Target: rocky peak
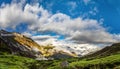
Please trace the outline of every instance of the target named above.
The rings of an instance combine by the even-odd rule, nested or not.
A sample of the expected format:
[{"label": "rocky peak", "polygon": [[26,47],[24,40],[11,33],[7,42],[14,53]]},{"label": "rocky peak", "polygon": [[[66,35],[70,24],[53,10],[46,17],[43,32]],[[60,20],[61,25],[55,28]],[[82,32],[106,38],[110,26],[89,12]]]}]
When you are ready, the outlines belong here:
[{"label": "rocky peak", "polygon": [[[23,35],[16,33],[14,33],[8,32],[4,30],[0,30],[0,37],[1,41],[0,39],[1,44],[4,42],[5,45],[9,48],[13,55],[14,54],[24,56],[33,58],[37,57],[36,54],[42,55],[41,54],[40,50],[39,52],[38,50],[37,52],[33,50],[33,49],[34,46],[34,48],[37,47],[38,44],[34,42],[34,41],[29,38],[28,40],[27,37],[24,36],[23,38]],[[33,44],[30,45],[31,42]],[[2,46],[4,45],[0,45]],[[32,46],[31,45],[33,45],[33,47]]]}]

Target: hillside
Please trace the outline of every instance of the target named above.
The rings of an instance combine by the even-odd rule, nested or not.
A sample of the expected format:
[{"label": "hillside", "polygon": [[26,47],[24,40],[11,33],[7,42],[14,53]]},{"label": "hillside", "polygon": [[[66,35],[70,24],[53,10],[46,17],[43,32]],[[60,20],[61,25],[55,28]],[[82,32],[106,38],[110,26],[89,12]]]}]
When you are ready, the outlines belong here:
[{"label": "hillside", "polygon": [[[97,59],[98,58],[94,59],[78,59],[78,58],[58,60],[44,61],[46,60],[42,61],[36,61],[36,60],[24,57],[17,56],[13,55],[8,55],[9,54],[5,55],[1,55],[0,58],[0,69],[120,69],[120,54],[113,55]],[[66,67],[62,67],[60,64],[64,62],[65,60],[69,62],[69,65]]]},{"label": "hillside", "polygon": [[[6,49],[9,49],[10,53],[12,54],[24,56],[28,57],[33,58],[37,57],[36,54],[40,54],[42,52],[38,51],[40,50],[36,51],[33,49],[41,46],[38,46],[38,44],[34,42],[34,41],[23,36],[19,34],[20,35],[18,35],[14,33],[9,32],[2,30],[0,32],[1,36],[0,34],[0,41],[2,50]],[[7,47],[5,48],[3,49],[3,47]]]},{"label": "hillside", "polygon": [[89,54],[83,57],[90,57],[88,58],[92,57],[90,58],[94,57],[92,58],[99,57],[103,57],[115,54],[118,54],[116,53],[120,54],[120,43],[115,43],[110,46],[107,46],[104,48],[98,51],[91,54]]},{"label": "hillside", "polygon": [[[42,68],[43,69],[120,69],[120,54],[118,53],[110,55],[109,55],[97,58],[91,58],[93,59],[89,58],[79,58],[65,59],[58,60],[48,61],[39,61],[41,62],[37,61],[39,62],[35,62],[32,64],[32,68],[33,67],[36,69]],[[68,62],[68,65],[67,66],[63,66],[67,64],[63,62],[66,61]],[[61,65],[61,63],[64,63],[64,65]]]},{"label": "hillside", "polygon": [[111,46],[106,47],[101,50],[94,53],[90,55],[85,56],[87,57],[78,58],[70,59],[66,59],[69,63],[69,65],[65,67],[62,67],[61,65],[57,65],[59,64],[63,62],[65,60],[58,62],[58,64],[56,63],[57,64],[52,67],[51,67],[47,69],[64,69],[62,68],[67,69],[120,69],[120,43],[114,43],[116,44],[112,44]]},{"label": "hillside", "polygon": [[31,63],[34,63],[36,60],[29,58],[18,56],[7,54],[5,55],[0,55],[0,69],[30,69]]},{"label": "hillside", "polygon": [[[7,53],[11,53],[11,54],[23,56],[31,58],[41,58],[45,57],[50,58],[48,57],[57,58],[52,56],[57,56],[59,55],[59,58],[72,57],[74,57],[77,55],[70,53],[68,53],[63,50],[58,50],[54,49],[54,46],[52,45],[43,45],[45,46],[37,44],[35,41],[30,38],[27,37],[19,33],[13,32],[8,32],[4,30],[0,30],[0,44],[1,42],[0,47],[1,51],[0,52],[5,51],[10,51]],[[62,56],[60,57],[60,55],[64,55],[63,54],[66,56]]]}]

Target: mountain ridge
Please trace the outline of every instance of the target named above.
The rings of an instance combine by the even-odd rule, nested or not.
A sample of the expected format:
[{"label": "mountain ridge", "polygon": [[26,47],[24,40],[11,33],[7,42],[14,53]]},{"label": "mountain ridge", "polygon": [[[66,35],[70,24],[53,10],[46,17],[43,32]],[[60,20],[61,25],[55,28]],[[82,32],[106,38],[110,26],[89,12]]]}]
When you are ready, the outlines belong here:
[{"label": "mountain ridge", "polygon": [[104,57],[116,54],[118,54],[116,53],[120,54],[120,42],[116,43],[114,43],[110,46],[107,46],[102,49],[90,54],[83,56],[83,58],[93,58],[100,57],[98,58],[103,57]]},{"label": "mountain ridge", "polygon": [[58,58],[59,56],[59,60],[61,58],[65,58],[69,57],[67,58],[71,57],[69,58],[74,57],[80,57],[87,54],[91,52],[94,52],[100,49],[96,46],[91,44],[86,45],[88,44],[79,44],[75,45],[71,44],[62,44],[58,42],[57,42],[54,44],[45,45],[45,46],[39,44],[32,39],[28,37],[26,37],[26,36],[19,33],[13,32],[8,32],[4,30],[0,30],[0,37],[2,40],[0,41],[4,41],[7,46],[8,44],[8,48],[9,46],[12,50],[11,49],[12,54],[16,54],[29,57],[34,58],[41,58],[45,57],[49,58],[47,57],[54,58]]},{"label": "mountain ridge", "polygon": [[[54,55],[54,53],[58,53],[62,51],[55,51],[53,48],[55,47],[51,45],[43,46],[38,44],[33,40],[30,38],[18,33],[14,32],[8,32],[4,30],[0,30],[0,37],[1,41],[0,39],[1,45],[2,47],[3,43],[2,45],[3,42],[8,47],[12,50],[10,50],[12,54],[21,55],[26,57],[35,58],[48,57]],[[65,55],[73,57],[73,55],[68,53],[64,52]]]}]

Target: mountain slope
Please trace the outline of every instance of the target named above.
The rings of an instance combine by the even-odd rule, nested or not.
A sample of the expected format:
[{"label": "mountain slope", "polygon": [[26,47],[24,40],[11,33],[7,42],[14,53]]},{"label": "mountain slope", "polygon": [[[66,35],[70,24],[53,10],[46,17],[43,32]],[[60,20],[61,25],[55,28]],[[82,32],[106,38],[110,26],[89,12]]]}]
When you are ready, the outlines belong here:
[{"label": "mountain slope", "polygon": [[[68,59],[69,63],[70,62],[68,66],[64,67],[64,69],[120,69],[120,43],[116,43],[112,45],[104,48],[90,55],[88,55],[85,57],[80,58]],[[55,66],[48,68],[49,69],[63,69],[60,65],[56,64]]]},{"label": "mountain slope", "polygon": [[[60,51],[53,48],[55,47],[51,45],[47,45],[43,46],[38,44],[33,40],[32,39],[25,36],[21,34],[14,32],[8,32],[4,30],[0,30],[0,40],[1,44],[0,45],[1,49],[0,47],[1,50],[5,50],[6,52],[6,49],[9,49],[9,53],[17,55],[19,55],[32,58],[40,58],[52,56],[55,55],[53,56],[57,55],[55,56],[60,55],[64,55],[62,54],[67,55],[65,57],[69,56],[74,57],[72,54],[65,52],[63,51],[65,50],[61,50],[65,53],[63,53]],[[63,57],[58,57],[61,58]],[[3,48],[4,47],[6,48]]]},{"label": "mountain slope", "polygon": [[111,46],[107,46],[104,48],[92,54],[87,55],[84,57],[103,57],[115,54],[120,53],[120,43],[117,43],[113,44]]},{"label": "mountain slope", "polygon": [[36,62],[36,60],[29,58],[18,56],[8,54],[6,55],[0,55],[0,69],[30,69],[31,67],[30,68],[31,64],[32,63]]},{"label": "mountain slope", "polygon": [[[0,33],[1,34],[0,37],[1,46],[6,45],[6,48],[9,48],[10,52],[13,54],[24,56],[33,58],[37,56],[35,55],[40,53],[40,51],[36,51],[38,52],[34,51],[34,48],[29,45],[28,44],[27,46],[27,42],[31,41],[33,40],[29,39],[29,41],[26,39],[27,40],[22,41],[25,43],[23,43],[19,41],[18,42],[16,38],[19,38],[19,40],[23,39],[22,40],[24,39],[24,36],[20,35],[19,36],[13,33],[8,32],[3,30],[1,30]],[[31,42],[35,44],[37,43],[33,42]],[[37,48],[37,45],[33,45],[36,46]],[[25,42],[23,41],[26,41],[26,43]]]},{"label": "mountain slope", "polygon": [[40,58],[44,56],[44,57],[48,57],[57,58],[55,57],[63,58],[72,57],[76,57],[80,56],[80,57],[87,54],[91,52],[95,52],[95,51],[99,50],[99,47],[95,46],[97,45],[89,44],[74,44],[70,43],[56,42],[52,44],[46,45],[42,46],[44,45],[40,45],[38,44],[33,40],[32,39],[25,36],[21,34],[14,32],[8,32],[4,30],[1,30],[0,33],[0,39],[2,44],[1,45],[4,43],[6,46],[7,47],[10,49],[10,53],[23,56],[34,58]]}]

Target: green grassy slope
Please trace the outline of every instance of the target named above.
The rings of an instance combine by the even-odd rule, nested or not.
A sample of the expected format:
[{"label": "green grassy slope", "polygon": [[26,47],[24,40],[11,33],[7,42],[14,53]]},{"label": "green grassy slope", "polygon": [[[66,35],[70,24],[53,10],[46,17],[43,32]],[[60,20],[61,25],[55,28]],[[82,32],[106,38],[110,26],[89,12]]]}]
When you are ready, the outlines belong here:
[{"label": "green grassy slope", "polygon": [[[70,63],[69,62],[69,66],[65,68],[64,69],[120,69],[120,54],[115,54],[117,55],[113,55],[98,59],[96,59],[98,58],[89,60],[87,59],[83,59],[78,61],[74,61]],[[50,67],[47,69],[63,69],[60,65],[61,64],[58,65],[57,63],[56,66]]]},{"label": "green grassy slope", "polygon": [[29,69],[31,64],[32,63],[36,61],[33,59],[28,58],[24,57],[17,56],[13,55],[0,55],[0,69]]},{"label": "green grassy slope", "polygon": [[[94,53],[81,58],[70,59],[66,60],[69,62],[69,66],[66,68],[65,69],[120,69],[120,43],[116,43],[111,46],[106,47],[101,50]],[[62,69],[64,68],[61,68],[60,64],[49,68],[50,69]]]},{"label": "green grassy slope", "polygon": [[65,68],[62,68],[60,65],[60,63],[64,61],[66,59],[60,60],[44,61],[37,61],[33,59],[29,58],[22,57],[13,55],[0,55],[0,69],[120,69],[120,54],[115,54],[117,55],[113,55],[98,59],[99,58],[93,59],[81,59],[81,60],[77,58],[71,59],[67,59],[68,63],[69,61],[69,66]]},{"label": "green grassy slope", "polygon": [[83,69],[87,68],[92,69],[97,69],[95,68],[100,69],[104,69],[102,68],[107,69],[114,68],[120,65],[120,54],[115,54],[117,55],[113,55],[106,57],[98,59],[88,60],[83,60],[75,62],[73,62],[69,65],[74,68],[74,67],[77,68],[82,68],[80,69],[84,68]]}]

